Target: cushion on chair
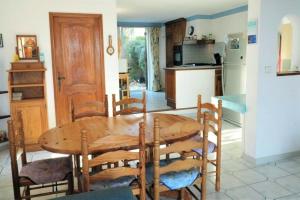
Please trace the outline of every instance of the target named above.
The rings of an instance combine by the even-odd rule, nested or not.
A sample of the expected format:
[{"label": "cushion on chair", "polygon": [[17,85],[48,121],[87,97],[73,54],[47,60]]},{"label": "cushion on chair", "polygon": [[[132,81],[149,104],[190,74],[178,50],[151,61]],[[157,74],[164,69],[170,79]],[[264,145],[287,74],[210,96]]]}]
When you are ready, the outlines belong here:
[{"label": "cushion on chair", "polygon": [[131,188],[128,186],[124,187],[114,188],[107,189],[104,189],[96,191],[87,192],[73,195],[56,198],[54,199],[57,200],[137,200],[137,199],[133,194]]},{"label": "cushion on chair", "polygon": [[103,189],[119,187],[128,186],[135,180],[136,180],[136,177],[134,176],[126,176],[116,179],[112,180],[98,181],[94,183],[90,184],[90,190],[99,190]]},{"label": "cushion on chair", "polygon": [[[216,148],[216,144],[210,141],[208,141],[208,153],[212,153],[214,152]],[[201,141],[204,139],[199,135],[194,136],[192,139],[197,141]],[[193,151],[200,155],[202,155],[202,148],[198,149],[193,149]]]},{"label": "cushion on chair", "polygon": [[61,158],[57,158],[49,159],[34,161],[30,163],[29,163],[21,169],[20,173],[20,177],[28,178],[32,181],[37,184],[42,184],[55,182],[62,181],[65,179],[68,174],[72,172],[72,162],[70,158],[71,157],[63,157]]},{"label": "cushion on chair", "polygon": [[[190,168],[192,169],[175,172],[169,172],[160,176],[160,182],[171,190],[175,190],[189,186],[193,184],[196,179],[200,176],[201,176],[199,169],[195,168]],[[152,185],[153,183],[154,172],[153,163],[148,163],[146,167],[146,179],[148,184]],[[161,160],[160,162],[160,166],[162,167],[175,161],[179,159],[171,159],[169,160]]]}]

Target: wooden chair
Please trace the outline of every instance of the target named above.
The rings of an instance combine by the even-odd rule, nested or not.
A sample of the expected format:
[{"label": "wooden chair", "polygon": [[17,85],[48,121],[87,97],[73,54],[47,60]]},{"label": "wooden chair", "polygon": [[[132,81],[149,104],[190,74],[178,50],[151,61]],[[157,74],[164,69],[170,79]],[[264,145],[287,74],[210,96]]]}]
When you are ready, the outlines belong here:
[{"label": "wooden chair", "polygon": [[97,101],[91,101],[80,104],[75,106],[73,101],[72,100],[71,104],[72,120],[73,122],[80,119],[88,117],[103,116],[108,117],[108,97],[109,96],[105,95],[105,100],[104,105],[105,109],[104,112],[100,112],[101,108],[103,107],[103,103],[101,103]]},{"label": "wooden chair", "polygon": [[[108,97],[109,96],[105,95],[104,106],[105,109],[104,112],[100,112],[104,104],[98,101],[89,101],[75,106],[73,101],[71,101],[71,112],[72,122],[74,122],[85,118],[101,116],[106,117],[108,117]],[[75,173],[76,171],[75,176],[77,177],[78,181],[78,188],[82,188],[81,183],[80,176],[81,172],[80,159],[80,155],[75,155],[74,157]],[[99,166],[98,169],[101,170],[103,166]],[[111,166],[111,164],[108,165]]]},{"label": "wooden chair", "polygon": [[[50,159],[41,160],[30,162],[27,161],[25,144],[24,139],[24,131],[23,126],[22,113],[18,111],[17,116],[17,120],[8,120],[9,149],[10,147],[11,166],[13,183],[14,195],[15,199],[30,199],[36,197],[59,193],[67,192],[69,194],[73,194],[73,184],[72,161],[71,157],[66,157]],[[49,188],[49,192],[42,192],[37,194],[31,195],[31,191],[34,190],[42,189],[45,188]],[[60,190],[57,189],[58,186],[67,185],[68,185],[68,190],[64,189]],[[19,169],[17,160],[21,158],[22,167]],[[21,190],[22,186],[24,189],[21,194]],[[50,191],[50,187],[52,188]]]},{"label": "wooden chair", "polygon": [[[139,123],[139,137],[135,138],[139,141],[139,152],[133,152],[122,150],[114,151],[102,154],[95,157],[91,159],[88,158],[88,154],[92,152],[97,152],[97,145],[93,146],[87,144],[87,130],[82,130],[82,146],[83,168],[83,191],[87,192],[91,190],[96,190],[106,188],[111,188],[121,186],[126,186],[130,185],[132,188],[132,193],[135,195],[139,195],[141,200],[145,200],[146,187],[145,172],[145,130],[144,123]],[[122,160],[138,160],[139,164],[137,168],[131,168],[126,166],[104,169],[102,171],[95,173],[91,173],[90,170],[92,168],[103,164],[104,163],[108,163],[121,161]],[[116,141],[118,138],[116,135]]]},{"label": "wooden chair", "polygon": [[[191,186],[200,185],[201,191],[201,199],[204,200],[206,199],[206,181],[207,159],[208,131],[207,114],[204,114],[205,118],[204,123],[201,127],[201,131],[202,131],[204,135],[204,139],[201,141],[192,140],[188,139],[170,144],[162,149],[160,146],[160,132],[168,131],[164,129],[160,130],[159,120],[156,118],[154,122],[154,149],[153,147],[154,162],[153,166],[148,164],[147,168],[147,181],[150,186],[154,187],[154,192],[153,196],[154,200],[159,200],[161,192],[172,190],[181,190],[185,189],[191,193],[193,197],[197,199],[197,196],[187,187]],[[179,154],[192,151],[198,148],[202,148],[203,150],[202,159],[190,157],[183,159],[182,158],[161,160],[162,155],[178,153]],[[151,181],[151,173],[153,173],[153,178]]]},{"label": "wooden chair", "polygon": [[[135,98],[131,98],[123,99],[119,101],[116,101],[116,98],[114,93],[112,96],[113,112],[113,116],[121,115],[125,115],[139,113],[146,113],[146,93],[144,90],[142,94],[142,99]],[[142,107],[138,107],[131,105],[133,104],[140,104],[141,106]],[[117,107],[119,107],[119,110],[117,110]]]},{"label": "wooden chair", "polygon": [[[208,147],[208,154],[216,153],[216,159],[208,159],[208,162],[216,167],[216,171],[210,171],[207,173],[214,173],[216,174],[215,185],[215,189],[216,191],[220,191],[220,187],[221,165],[221,141],[222,133],[221,135],[222,129],[222,101],[220,100],[219,99],[218,104],[217,108],[214,104],[210,103],[202,103],[201,95],[198,95],[197,112],[197,121],[201,124],[203,124],[204,118],[204,112],[207,111],[208,115],[209,133],[213,133],[216,137],[216,144],[210,141],[209,140]],[[202,153],[200,148],[197,152],[191,152],[187,153],[184,155],[185,157],[190,156],[200,156],[198,155]],[[203,139],[202,138],[198,136],[193,139],[199,140]]]}]

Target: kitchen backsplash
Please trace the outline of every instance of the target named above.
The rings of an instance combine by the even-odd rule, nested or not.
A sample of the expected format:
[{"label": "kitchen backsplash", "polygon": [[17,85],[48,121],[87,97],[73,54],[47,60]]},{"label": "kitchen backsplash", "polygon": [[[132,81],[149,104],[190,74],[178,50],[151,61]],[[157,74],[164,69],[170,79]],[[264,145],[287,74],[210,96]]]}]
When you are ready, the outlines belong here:
[{"label": "kitchen backsplash", "polygon": [[188,44],[184,44],[182,48],[183,56],[183,64],[190,63],[215,63],[214,58],[214,45],[204,45]]}]

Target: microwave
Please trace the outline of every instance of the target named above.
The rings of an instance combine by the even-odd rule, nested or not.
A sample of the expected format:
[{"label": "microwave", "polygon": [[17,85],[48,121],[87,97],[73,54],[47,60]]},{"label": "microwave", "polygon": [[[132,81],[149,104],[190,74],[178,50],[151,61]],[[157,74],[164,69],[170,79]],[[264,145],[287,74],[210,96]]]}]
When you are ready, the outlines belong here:
[{"label": "microwave", "polygon": [[173,48],[173,63],[175,66],[179,66],[183,65],[183,58],[182,45],[175,45]]}]

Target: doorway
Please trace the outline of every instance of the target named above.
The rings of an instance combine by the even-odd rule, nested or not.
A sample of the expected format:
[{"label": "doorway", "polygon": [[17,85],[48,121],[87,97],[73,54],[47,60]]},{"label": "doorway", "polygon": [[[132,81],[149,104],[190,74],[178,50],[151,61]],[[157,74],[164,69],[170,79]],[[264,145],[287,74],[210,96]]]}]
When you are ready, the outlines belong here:
[{"label": "doorway", "polygon": [[76,14],[54,13],[50,13],[50,22],[52,54],[53,70],[53,76],[55,95],[56,117],[56,122],[58,126],[62,125],[71,121],[71,102],[76,108],[76,105],[90,101],[99,101],[104,105],[100,108],[100,112],[104,112],[105,89],[104,68],[103,39],[102,15],[90,14]]},{"label": "doorway", "polygon": [[[152,111],[167,110],[171,109],[167,104],[165,97],[165,91],[159,87],[159,89],[154,87],[154,77],[159,76],[160,79],[164,79],[159,72],[157,75],[157,69],[155,72],[153,65],[153,58],[151,46],[152,45],[150,40],[151,28],[141,27],[118,27],[119,39],[119,73],[124,74],[128,74],[129,80],[129,96],[135,98],[142,98],[142,91],[146,90],[147,106],[147,111]],[[122,92],[119,98],[127,98],[122,96]],[[119,87],[121,91],[123,86],[123,85]],[[156,57],[160,57],[157,54]],[[161,84],[160,80],[158,84]]]}]

